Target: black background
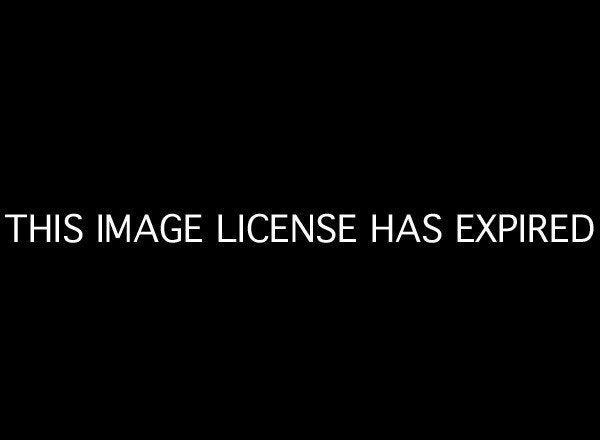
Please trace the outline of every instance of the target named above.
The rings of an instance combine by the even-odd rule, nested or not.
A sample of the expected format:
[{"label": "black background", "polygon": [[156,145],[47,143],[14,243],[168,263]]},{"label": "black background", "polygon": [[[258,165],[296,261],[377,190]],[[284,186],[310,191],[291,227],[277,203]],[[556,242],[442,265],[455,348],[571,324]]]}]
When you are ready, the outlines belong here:
[{"label": "black background", "polygon": [[[597,94],[591,30],[580,17],[549,20],[539,15],[451,11],[310,14],[237,10],[218,15],[211,11],[153,15],[120,13],[100,20],[99,12],[63,22],[29,12],[7,34],[3,63],[3,109],[2,212],[42,213],[151,212],[201,213],[209,218],[219,212],[355,212],[361,214],[361,244],[318,247],[271,246],[259,248],[178,247],[14,246],[3,240],[3,324],[11,413],[22,416],[37,408],[53,426],[82,420],[88,426],[108,427],[114,421],[133,420],[135,426],[174,430],[187,421],[203,426],[207,419],[226,429],[273,428],[281,422],[288,433],[328,420],[331,430],[401,428],[407,419],[427,430],[473,428],[481,421],[488,430],[511,429],[515,422],[532,421],[531,427],[573,428],[573,413],[582,421],[588,412],[585,398],[593,392],[593,342],[597,335],[594,275],[597,241],[586,245],[518,246],[461,246],[455,243],[453,219],[457,213],[585,213],[597,219],[593,154]],[[371,247],[365,221],[373,213],[440,213],[447,222],[444,241],[438,246]]]}]

